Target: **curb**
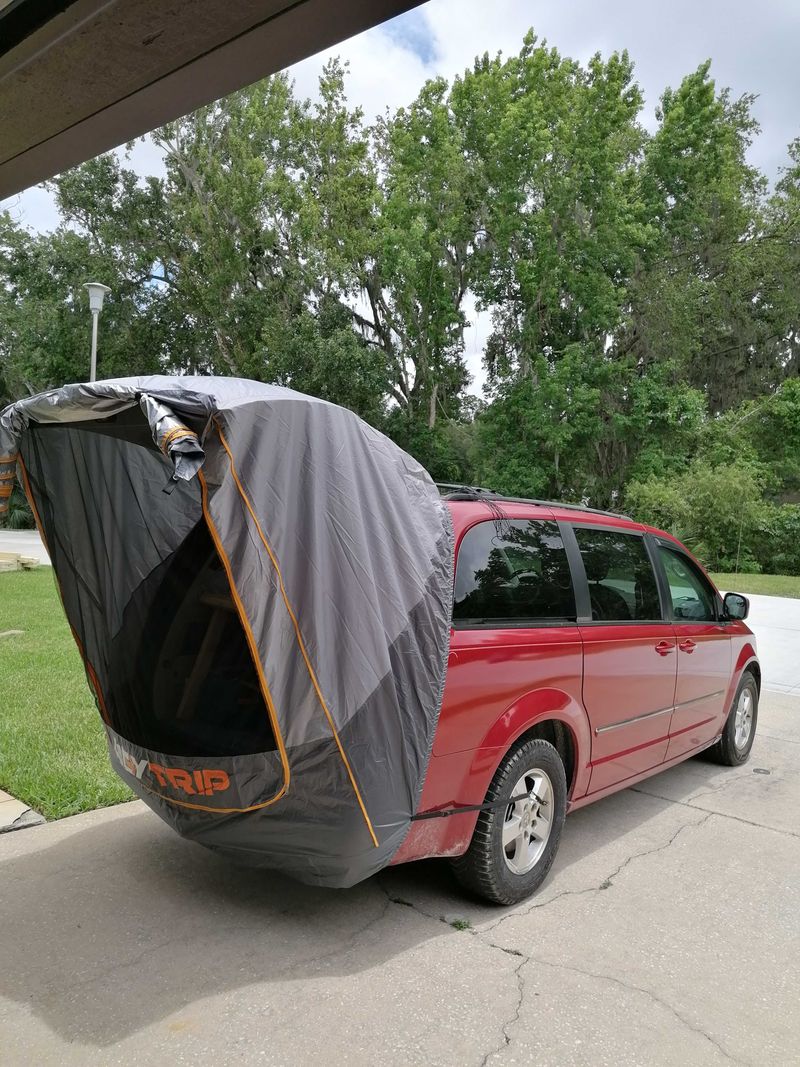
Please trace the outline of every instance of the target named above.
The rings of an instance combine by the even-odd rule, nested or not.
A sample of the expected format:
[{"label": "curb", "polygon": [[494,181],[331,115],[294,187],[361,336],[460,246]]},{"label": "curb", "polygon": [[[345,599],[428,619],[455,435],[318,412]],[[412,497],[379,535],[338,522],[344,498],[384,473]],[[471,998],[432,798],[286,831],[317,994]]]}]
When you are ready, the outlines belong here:
[{"label": "curb", "polygon": [[7,793],[0,790],[0,834],[44,824],[45,820],[43,816],[22,802],[17,800]]}]

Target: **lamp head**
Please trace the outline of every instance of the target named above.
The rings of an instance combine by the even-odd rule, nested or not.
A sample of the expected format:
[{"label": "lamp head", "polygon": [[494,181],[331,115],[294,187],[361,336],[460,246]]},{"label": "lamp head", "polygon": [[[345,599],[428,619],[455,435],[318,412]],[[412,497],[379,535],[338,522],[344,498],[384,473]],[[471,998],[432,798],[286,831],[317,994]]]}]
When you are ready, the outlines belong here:
[{"label": "lamp head", "polygon": [[84,283],[84,288],[88,290],[90,310],[93,313],[98,313],[102,310],[105,294],[111,291],[109,287],[103,284],[95,282]]}]

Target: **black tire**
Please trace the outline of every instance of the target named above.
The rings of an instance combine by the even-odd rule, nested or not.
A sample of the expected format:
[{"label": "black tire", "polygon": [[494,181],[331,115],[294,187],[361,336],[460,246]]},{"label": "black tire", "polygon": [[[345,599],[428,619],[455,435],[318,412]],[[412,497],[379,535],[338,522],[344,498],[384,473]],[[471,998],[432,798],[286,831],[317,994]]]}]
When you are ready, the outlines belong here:
[{"label": "black tire", "polygon": [[[738,687],[722,734],[718,742],[708,750],[710,758],[720,764],[728,766],[738,766],[744,764],[749,758],[755,737],[757,723],[759,691],[757,683],[751,672],[745,671]],[[745,738],[742,734],[742,720],[737,714],[740,710],[740,703],[749,701],[750,710],[749,727]]]},{"label": "black tire", "polygon": [[[541,808],[535,801],[520,801],[513,805],[505,803],[480,813],[469,849],[464,855],[450,862],[458,882],[470,892],[499,905],[515,904],[531,895],[544,881],[557,852],[566,812],[567,786],[564,765],[556,749],[544,740],[534,739],[512,748],[494,776],[485,798],[487,804],[510,801],[521,780],[533,771],[544,772],[542,791],[550,797]],[[530,848],[532,852],[523,854],[516,862],[522,869],[526,856],[536,853],[536,828],[548,822],[549,828],[541,853],[524,873],[516,873],[510,865],[515,861],[517,849]],[[503,845],[503,836],[513,822],[522,829],[515,842]],[[551,804],[553,812],[548,821],[543,815]],[[528,811],[528,823],[522,813],[523,809]]]}]

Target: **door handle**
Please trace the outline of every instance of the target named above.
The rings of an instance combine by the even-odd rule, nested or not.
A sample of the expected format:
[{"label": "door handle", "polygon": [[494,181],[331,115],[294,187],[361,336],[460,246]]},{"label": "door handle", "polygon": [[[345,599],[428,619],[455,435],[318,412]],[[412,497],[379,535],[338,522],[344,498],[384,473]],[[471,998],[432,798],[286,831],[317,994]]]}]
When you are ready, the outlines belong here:
[{"label": "door handle", "polygon": [[689,654],[693,652],[696,646],[695,641],[694,643],[691,639],[687,639],[680,642],[678,647],[684,652]]},{"label": "door handle", "polygon": [[674,651],[675,646],[672,642],[666,641],[659,641],[654,647],[658,654],[664,657]]}]

